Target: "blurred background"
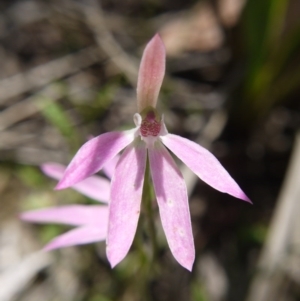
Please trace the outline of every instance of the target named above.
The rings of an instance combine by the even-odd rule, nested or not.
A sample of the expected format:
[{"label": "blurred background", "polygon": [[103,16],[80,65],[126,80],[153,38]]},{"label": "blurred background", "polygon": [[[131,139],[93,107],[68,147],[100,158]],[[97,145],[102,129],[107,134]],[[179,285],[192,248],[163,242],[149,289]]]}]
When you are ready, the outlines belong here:
[{"label": "blurred background", "polygon": [[[77,0],[0,0],[0,301],[20,300],[25,301],[90,301],[133,300],[252,301],[300,300],[300,141],[297,135],[300,123],[300,4],[299,0],[142,0]],[[136,85],[138,66],[145,45],[156,32],[160,33],[167,49],[167,70],[160,97],[160,110],[163,114],[169,131],[196,141],[211,150],[251,199],[251,205],[212,189],[184,169],[190,196],[190,206],[197,256],[192,273],[185,270],[173,259],[157,218],[156,224],[159,235],[159,254],[151,274],[143,276],[143,261],[135,245],[124,261],[112,271],[106,258],[104,242],[45,253],[38,252],[49,240],[69,228],[56,225],[32,225],[19,220],[18,214],[26,210],[58,205],[80,203],[90,204],[94,202],[72,190],[54,191],[55,181],[48,179],[39,169],[40,164],[51,161],[67,164],[80,146],[91,136],[114,130],[133,128],[132,116],[136,111]],[[140,279],[147,279],[142,286]],[[146,249],[149,243],[145,238]]]}]

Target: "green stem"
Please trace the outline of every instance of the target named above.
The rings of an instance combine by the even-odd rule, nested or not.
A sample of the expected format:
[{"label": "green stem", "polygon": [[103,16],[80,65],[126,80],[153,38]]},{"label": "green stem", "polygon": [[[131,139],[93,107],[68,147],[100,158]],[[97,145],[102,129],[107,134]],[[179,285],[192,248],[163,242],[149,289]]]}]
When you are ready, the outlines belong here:
[{"label": "green stem", "polygon": [[[152,251],[151,262],[154,262],[156,257],[158,247],[157,242],[156,232],[154,218],[154,212],[152,204],[153,197],[151,181],[150,180],[150,176],[149,159],[147,159],[146,169],[145,174],[145,179],[143,193],[142,200],[147,221],[149,235],[152,246]],[[154,266],[151,264],[150,262],[150,266]]]},{"label": "green stem", "polygon": [[[142,206],[140,222],[139,222],[136,235],[134,242],[135,247],[137,251],[139,258],[139,269],[135,275],[135,277],[138,277],[138,281],[133,281],[133,286],[135,287],[135,291],[138,295],[143,296],[145,301],[152,301],[151,297],[149,284],[153,276],[154,271],[153,267],[157,252],[157,242],[154,219],[154,215],[155,213],[152,206],[153,194],[152,185],[150,179],[150,174],[149,161],[147,157],[147,159],[142,198]],[[146,249],[144,243],[145,232],[150,241],[151,245],[151,255]]]}]

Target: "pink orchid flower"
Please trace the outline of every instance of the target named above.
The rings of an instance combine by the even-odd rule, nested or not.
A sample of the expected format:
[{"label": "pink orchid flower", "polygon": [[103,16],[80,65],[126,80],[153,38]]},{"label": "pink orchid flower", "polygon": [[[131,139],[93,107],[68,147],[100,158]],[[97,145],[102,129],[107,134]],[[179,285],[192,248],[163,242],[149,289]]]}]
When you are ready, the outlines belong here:
[{"label": "pink orchid flower", "polygon": [[159,92],[165,72],[165,46],[157,33],[147,45],[144,51],[139,71],[137,87],[138,112],[134,116],[135,128],[131,130],[122,132],[109,132],[94,138],[83,145],[79,150],[69,165],[62,179],[55,189],[63,189],[69,187],[99,171],[107,161],[112,159],[125,148],[117,164],[112,178],[109,209],[109,219],[107,239],[107,255],[112,267],[119,263],[127,254],[133,241],[139,218],[147,156],[148,156],[152,180],[159,208],[162,225],[171,251],[176,260],[186,269],[191,270],[195,257],[195,253],[186,185],[180,171],[166,147],[170,150],[207,184],[220,191],[250,202],[248,198],[216,158],[210,152],[194,142],[176,135],[169,134],[165,126],[163,118],[155,109]]},{"label": "pink orchid flower", "polygon": [[[83,244],[86,244],[105,240],[107,235],[108,217],[109,213],[107,205],[68,205],[28,211],[21,214],[20,218],[25,221],[39,223],[56,223],[76,226],[76,228],[56,237],[44,247],[44,250],[51,250],[59,248]],[[89,197],[97,201],[107,203],[109,199],[110,187],[110,181],[100,176],[92,176],[76,184],[72,188]],[[62,178],[66,168],[60,164],[54,163],[47,163],[41,166],[44,173],[50,177],[58,180]],[[105,173],[111,178],[117,160],[111,160],[104,168]]]}]

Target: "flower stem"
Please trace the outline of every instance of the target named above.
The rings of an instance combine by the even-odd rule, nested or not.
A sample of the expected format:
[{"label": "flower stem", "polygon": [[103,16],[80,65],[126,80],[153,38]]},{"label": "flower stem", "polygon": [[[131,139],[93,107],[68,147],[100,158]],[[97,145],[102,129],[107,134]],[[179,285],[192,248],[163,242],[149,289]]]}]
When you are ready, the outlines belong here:
[{"label": "flower stem", "polygon": [[144,208],[144,212],[146,213],[146,217],[148,226],[148,230],[150,239],[152,246],[152,254],[151,259],[150,261],[154,262],[157,252],[158,247],[157,245],[157,241],[155,225],[154,218],[154,212],[152,204],[153,196],[153,192],[150,177],[149,159],[147,159],[146,169],[145,174],[145,179],[143,193],[142,200]]},{"label": "flower stem", "polygon": [[[136,248],[138,253],[139,268],[135,274],[135,280],[137,277],[138,281],[133,281],[133,285],[136,291],[140,295],[144,296],[145,301],[152,301],[150,289],[151,282],[154,278],[155,270],[155,264],[154,264],[157,253],[158,247],[154,218],[155,217],[155,213],[153,209],[152,203],[154,196],[153,190],[150,178],[149,160],[147,159],[145,174],[143,191],[142,198],[142,208],[141,212],[143,216],[142,217],[138,225],[137,232],[134,242]],[[148,248],[145,244],[145,237],[149,238],[149,240],[152,248]]]}]

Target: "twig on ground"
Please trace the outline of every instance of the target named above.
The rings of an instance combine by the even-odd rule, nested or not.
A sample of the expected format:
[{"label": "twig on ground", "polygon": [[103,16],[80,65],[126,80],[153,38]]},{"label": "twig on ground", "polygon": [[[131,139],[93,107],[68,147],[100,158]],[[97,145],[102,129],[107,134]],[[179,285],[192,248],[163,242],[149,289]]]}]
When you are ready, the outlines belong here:
[{"label": "twig on ground", "polygon": [[49,102],[53,102],[61,98],[64,93],[61,85],[57,84],[53,84],[46,87],[40,92],[21,101],[9,107],[0,113],[0,132],[23,120],[39,112],[49,104]]},{"label": "twig on ground", "polygon": [[[86,76],[85,72],[81,72],[71,76],[65,81],[61,84],[57,83],[53,83],[48,85],[39,91],[35,94],[15,104],[0,112],[0,132],[5,130],[13,126],[17,123],[26,119],[40,112],[51,103],[58,101],[60,99],[68,93],[68,96],[72,96],[85,90],[90,88],[94,84],[93,81],[88,80],[84,80]],[[80,85],[76,85],[78,77],[82,77]]]},{"label": "twig on ground", "polygon": [[101,7],[94,1],[88,1],[89,5],[78,5],[78,7],[83,13],[87,23],[91,30],[94,35],[95,40],[97,44],[106,54],[119,69],[124,73],[131,84],[135,87],[137,82],[138,68],[138,63],[136,59],[125,52],[122,48],[116,41],[113,36],[107,28]]},{"label": "twig on ground", "polygon": [[30,0],[25,1],[19,1],[14,3],[7,9],[0,14],[0,22],[1,26],[0,31],[0,38],[2,39],[10,35],[17,29],[25,25],[35,22],[39,21],[46,18],[50,18],[51,16],[50,12],[44,4],[38,1]]},{"label": "twig on ground", "polygon": [[22,164],[33,165],[37,166],[42,164],[46,162],[56,162],[64,164],[68,161],[68,154],[63,150],[61,151],[51,150],[43,148],[18,147],[18,148],[11,150],[0,150],[0,154],[1,160],[17,162]]},{"label": "twig on ground", "polygon": [[76,53],[67,55],[61,58],[49,62],[43,65],[30,69],[29,71],[6,78],[0,81],[0,105],[5,103],[7,99],[17,96],[21,94],[41,87],[55,80],[57,80],[69,75],[77,72],[84,68],[88,67],[101,60],[98,47],[90,47],[81,50]]},{"label": "twig on ground", "polygon": [[15,130],[12,130],[8,131],[0,132],[0,149],[10,149],[20,145],[21,144],[25,143],[34,139],[38,139],[35,133],[23,133]]}]

